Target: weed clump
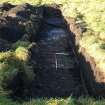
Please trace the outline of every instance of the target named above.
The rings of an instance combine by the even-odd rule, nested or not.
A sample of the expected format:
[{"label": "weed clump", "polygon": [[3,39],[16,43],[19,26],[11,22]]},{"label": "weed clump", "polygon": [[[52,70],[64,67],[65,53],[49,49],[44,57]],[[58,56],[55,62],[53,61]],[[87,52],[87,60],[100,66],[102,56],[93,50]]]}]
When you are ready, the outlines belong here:
[{"label": "weed clump", "polygon": [[29,86],[34,79],[35,78],[35,74],[33,68],[33,66],[29,64],[30,59],[31,55],[30,57],[30,50],[29,52],[28,48],[23,47],[19,46],[15,49],[13,49],[9,51],[5,52],[0,52],[0,92],[4,93],[13,94],[17,95],[18,94],[22,95],[25,94],[25,90],[29,91],[28,90]]}]

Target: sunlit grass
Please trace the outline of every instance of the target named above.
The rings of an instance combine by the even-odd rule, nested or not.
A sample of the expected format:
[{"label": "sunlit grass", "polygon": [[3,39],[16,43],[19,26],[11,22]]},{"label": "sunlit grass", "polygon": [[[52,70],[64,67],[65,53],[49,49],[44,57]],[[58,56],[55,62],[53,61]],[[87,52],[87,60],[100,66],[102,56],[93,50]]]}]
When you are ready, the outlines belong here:
[{"label": "sunlit grass", "polygon": [[2,92],[9,94],[13,92],[14,91],[10,90],[12,89],[7,87],[11,87],[9,83],[11,82],[9,81],[13,81],[14,77],[17,75],[18,75],[19,72],[23,72],[25,76],[24,75],[24,80],[28,82],[26,83],[31,83],[29,82],[33,81],[34,77],[35,77],[35,73],[33,73],[33,69],[32,65],[27,64],[29,63],[30,55],[30,51],[27,49],[29,48],[31,44],[26,44],[26,43],[24,44],[20,42],[21,43],[16,44],[16,43],[14,44],[13,49],[10,50],[5,52],[0,52],[0,93],[4,93]]},{"label": "sunlit grass", "polygon": [[8,2],[9,3],[16,4],[29,3],[34,5],[41,4],[50,4],[56,2],[54,3],[58,2],[54,0],[0,0],[0,3]]},{"label": "sunlit grass", "polygon": [[28,101],[20,101],[22,102],[14,101],[12,100],[7,98],[7,97],[2,96],[1,98],[0,96],[0,105],[105,105],[105,100],[104,99],[98,100],[97,100],[93,98],[85,97],[86,98],[82,97],[78,98],[80,99],[75,99],[71,97],[65,98],[67,99],[59,98],[49,98],[51,99],[44,98],[34,99],[30,99],[30,101],[26,102]]},{"label": "sunlit grass", "polygon": [[39,4],[39,0],[0,0],[0,3],[9,2],[7,3],[17,4],[26,3],[35,4]]},{"label": "sunlit grass", "polygon": [[[82,39],[80,42],[80,46],[86,48],[86,49],[90,55],[96,59],[96,61],[100,61],[97,66],[99,66],[103,71],[105,67],[105,62],[99,59],[103,58],[104,55],[105,57],[105,51],[100,46],[104,43],[100,44],[99,38],[104,41],[105,37],[105,0],[0,0],[0,3],[7,2],[15,4],[28,3],[35,5],[40,4],[49,4],[53,3],[62,4],[62,8],[61,8],[63,15],[68,17],[71,16],[77,18],[78,18],[78,12],[82,14],[83,16],[83,18],[79,18],[79,21],[84,21],[88,24],[87,25],[86,27],[91,29],[95,32],[97,32],[100,34],[98,36],[94,36],[95,33],[94,32],[93,36],[90,36],[90,34],[82,38]],[[81,97],[77,100],[71,97],[64,99],[50,98],[52,99],[32,99],[28,102],[18,103],[20,102],[15,102],[9,99],[5,96],[0,96],[0,105],[105,105],[105,100],[96,100],[93,98],[85,98]],[[29,59],[29,55],[27,49],[26,49],[29,44],[30,43],[24,42],[18,42],[13,45],[13,49],[17,49],[13,52],[9,51],[10,52],[0,53],[0,59],[2,62],[9,59],[10,60],[14,55],[19,61],[26,61]],[[15,65],[16,63],[13,64],[13,62],[11,63],[15,66],[9,66],[11,65],[4,64],[0,65],[1,68],[6,70],[10,68],[14,69],[16,65]],[[5,68],[4,66],[5,65]]]}]

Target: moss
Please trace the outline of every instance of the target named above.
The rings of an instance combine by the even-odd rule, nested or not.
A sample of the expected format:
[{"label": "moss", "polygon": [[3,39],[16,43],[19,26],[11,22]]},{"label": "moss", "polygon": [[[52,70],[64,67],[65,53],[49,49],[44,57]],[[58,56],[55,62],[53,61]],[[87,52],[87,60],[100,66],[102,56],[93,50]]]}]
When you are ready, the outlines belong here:
[{"label": "moss", "polygon": [[8,59],[13,57],[13,52],[9,51],[5,52],[0,52],[0,62],[2,62]]},{"label": "moss", "polygon": [[[12,49],[9,51],[5,52],[1,52],[0,55],[0,91],[5,93],[5,92],[9,94],[12,93],[14,93],[17,89],[21,89],[22,88],[18,83],[18,82],[22,82],[23,80],[23,84],[22,84],[25,88],[27,91],[29,88],[29,86],[31,82],[35,79],[35,74],[33,69],[33,65],[29,64],[30,56],[30,52],[28,48],[32,47],[31,46],[31,44],[28,45],[27,43],[22,43],[18,45],[22,45],[20,46],[16,46],[19,44],[15,44],[17,45]],[[14,82],[16,86],[15,87],[14,89]],[[23,89],[23,94],[25,94],[24,91]],[[18,79],[21,78],[21,81]],[[22,46],[26,45],[25,46],[25,47]]]},{"label": "moss", "polygon": [[29,61],[30,55],[29,51],[25,48],[23,47],[19,47],[15,50],[15,54],[16,58],[20,60],[21,61],[25,62]]}]

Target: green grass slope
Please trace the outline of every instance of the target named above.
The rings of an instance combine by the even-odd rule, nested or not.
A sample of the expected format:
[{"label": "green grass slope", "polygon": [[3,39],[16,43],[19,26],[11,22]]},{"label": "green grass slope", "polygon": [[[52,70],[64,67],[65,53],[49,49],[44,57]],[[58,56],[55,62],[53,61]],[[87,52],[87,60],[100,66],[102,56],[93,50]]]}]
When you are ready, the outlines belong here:
[{"label": "green grass slope", "polygon": [[[98,63],[98,65],[96,65],[102,68],[103,71],[105,67],[105,62],[103,58],[103,56],[105,56],[105,0],[0,0],[0,3],[3,3],[3,2],[9,2],[14,4],[21,4],[21,3],[24,3],[26,2],[34,5],[51,4],[51,3],[57,3],[57,4],[61,4],[63,6],[61,8],[63,14],[66,17],[75,17],[76,19],[77,24],[79,24],[81,27],[86,27],[87,28],[87,32],[84,33],[81,41],[80,41],[80,46],[85,48],[90,55],[90,56],[94,57],[96,61],[99,61],[100,60],[100,62]],[[6,96],[2,95],[0,96],[0,105],[105,105],[105,100],[96,100],[92,98],[84,98],[82,97],[77,100],[74,99],[70,97],[66,99],[32,99],[30,101],[27,102],[22,102],[22,103],[16,102],[16,101],[15,102],[9,99]],[[22,58],[22,60],[27,59],[27,50],[25,50],[24,48],[23,49],[20,48],[16,50],[15,52],[12,52],[12,56],[15,56],[18,57],[18,60],[20,62],[20,60],[19,59]],[[24,50],[25,54],[26,54],[26,56],[24,57],[19,56],[21,55],[21,50],[23,51]],[[7,53],[5,57],[2,55],[0,59],[2,59],[2,57],[5,58],[7,56],[7,58],[11,56],[7,56],[8,54]],[[14,53],[18,55],[14,55]],[[92,33],[90,32],[91,29]],[[0,53],[0,55],[2,54]],[[10,53],[9,55],[11,55]],[[16,67],[13,67],[16,68]]]},{"label": "green grass slope", "polygon": [[86,97],[88,98],[84,97],[86,98],[80,97],[79,99],[75,99],[71,97],[70,97],[63,99],[59,98],[61,99],[54,98],[46,99],[48,98],[43,99],[45,98],[37,99],[29,99],[31,100],[27,102],[23,101],[20,102],[11,100],[4,96],[1,97],[0,95],[0,105],[105,105],[105,100],[104,99],[100,100],[95,100],[97,99]]}]

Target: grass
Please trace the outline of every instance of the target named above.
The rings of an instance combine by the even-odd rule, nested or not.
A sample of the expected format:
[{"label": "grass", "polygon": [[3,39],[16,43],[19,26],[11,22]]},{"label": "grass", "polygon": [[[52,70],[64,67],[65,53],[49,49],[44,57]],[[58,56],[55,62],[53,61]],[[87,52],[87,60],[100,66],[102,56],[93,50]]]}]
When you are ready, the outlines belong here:
[{"label": "grass", "polygon": [[104,99],[98,100],[97,100],[93,98],[85,97],[86,98],[82,97],[78,98],[80,99],[75,99],[71,97],[65,98],[66,99],[58,98],[54,98],[46,99],[48,98],[34,99],[29,99],[31,100],[27,102],[25,101],[20,102],[16,101],[13,101],[9,99],[6,97],[2,96],[1,98],[0,96],[0,105],[105,105],[105,103]]},{"label": "grass", "polygon": [[[100,67],[104,72],[105,65],[105,61],[103,60],[103,56],[105,56],[105,17],[105,0],[0,0],[1,3],[5,2],[9,2],[15,4],[19,4],[27,2],[28,3],[35,5],[49,4],[53,3],[62,4],[61,10],[64,16],[67,17],[72,16],[70,17],[75,17],[77,22],[78,23],[82,26],[80,27],[85,27],[87,28],[87,32],[83,34],[82,40],[80,42],[80,46],[85,48],[90,55],[95,58],[96,61],[100,61],[97,66]],[[0,105],[105,105],[105,101],[104,99],[100,100],[97,100],[93,98],[85,97],[81,97],[78,99],[77,100],[71,97],[69,97],[65,99],[58,99],[54,98],[48,99],[32,99],[29,101],[20,103],[15,101],[15,102],[6,97],[7,96],[2,95],[1,97],[0,95]],[[20,46],[15,52],[15,56],[20,60],[24,61],[28,59],[28,54],[27,50],[23,48],[23,46],[26,48],[28,44],[29,43],[23,42],[20,45],[20,42],[18,42],[12,47],[15,49],[19,46]],[[0,53],[0,59],[6,59],[10,57],[14,53],[9,52],[7,53]],[[92,30],[92,34],[90,33],[90,29]],[[23,55],[25,56],[20,56]],[[84,24],[85,23],[87,24]]]},{"label": "grass", "polygon": [[[5,52],[0,52],[0,94],[3,93],[3,94],[6,93],[4,94],[9,93],[13,93],[14,88],[12,91],[13,86],[11,86],[11,81],[15,81],[14,80],[17,76],[19,73],[23,73],[21,75],[23,79],[25,87],[26,89],[28,85],[29,82],[30,84],[31,80],[32,82],[35,76],[35,73],[33,73],[33,69],[32,65],[29,65],[30,53],[31,52],[27,49],[30,48],[31,44],[28,44],[26,48],[26,42],[24,45],[23,41],[21,44],[21,42],[17,44],[16,42],[13,46],[13,49],[10,50]],[[17,88],[19,87],[17,84],[17,87],[15,86]]]}]

